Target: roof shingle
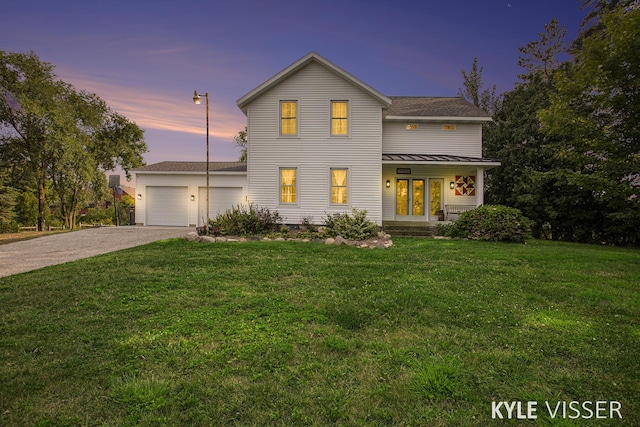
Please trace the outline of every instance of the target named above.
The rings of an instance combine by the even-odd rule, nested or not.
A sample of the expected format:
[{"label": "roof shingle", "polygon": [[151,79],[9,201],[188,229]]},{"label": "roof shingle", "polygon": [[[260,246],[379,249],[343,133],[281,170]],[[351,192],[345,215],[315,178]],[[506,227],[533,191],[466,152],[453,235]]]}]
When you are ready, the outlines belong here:
[{"label": "roof shingle", "polygon": [[[140,167],[131,171],[133,172],[206,172],[206,162],[167,161],[157,163]],[[209,162],[209,168],[210,172],[247,172],[247,167],[246,163],[238,162]]]},{"label": "roof shingle", "polygon": [[490,119],[490,115],[461,97],[421,97],[389,96],[392,101],[391,105],[387,110],[387,116],[428,117],[438,117],[485,118]]}]

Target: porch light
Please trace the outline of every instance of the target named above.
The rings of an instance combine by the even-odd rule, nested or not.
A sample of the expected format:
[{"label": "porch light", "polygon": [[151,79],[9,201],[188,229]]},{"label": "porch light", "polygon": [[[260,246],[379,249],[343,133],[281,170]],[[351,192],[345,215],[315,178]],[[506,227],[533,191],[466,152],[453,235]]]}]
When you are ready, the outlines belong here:
[{"label": "porch light", "polygon": [[390,180],[386,180],[386,188],[390,188]]},{"label": "porch light", "polygon": [[142,195],[141,194],[137,194],[137,200],[141,200],[142,199]]},{"label": "porch light", "polygon": [[195,196],[193,195],[191,195],[190,198],[191,201],[194,201],[195,200]]},{"label": "porch light", "polygon": [[454,189],[455,188],[455,184],[452,180],[452,182],[450,182],[450,189]]}]

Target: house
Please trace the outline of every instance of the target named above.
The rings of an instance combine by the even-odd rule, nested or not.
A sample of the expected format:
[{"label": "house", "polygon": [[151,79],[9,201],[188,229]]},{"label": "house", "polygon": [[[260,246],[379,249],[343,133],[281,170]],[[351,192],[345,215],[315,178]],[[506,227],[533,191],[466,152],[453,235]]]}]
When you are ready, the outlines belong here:
[{"label": "house", "polygon": [[[251,203],[278,211],[288,224],[301,223],[304,218],[320,223],[327,214],[350,211],[354,208],[367,210],[369,218],[380,225],[393,221],[427,222],[440,220],[448,205],[451,213],[483,204],[483,171],[500,165],[499,161],[482,158],[482,124],[492,120],[488,114],[461,98],[407,97],[387,97],[313,51],[239,99],[236,104],[247,116],[248,142],[248,161],[245,168],[237,163],[211,163],[215,176],[211,182],[210,211],[216,212],[232,203]],[[204,194],[204,163],[164,162],[136,169],[139,206],[136,211],[136,222],[144,224],[185,225],[201,224]]]}]

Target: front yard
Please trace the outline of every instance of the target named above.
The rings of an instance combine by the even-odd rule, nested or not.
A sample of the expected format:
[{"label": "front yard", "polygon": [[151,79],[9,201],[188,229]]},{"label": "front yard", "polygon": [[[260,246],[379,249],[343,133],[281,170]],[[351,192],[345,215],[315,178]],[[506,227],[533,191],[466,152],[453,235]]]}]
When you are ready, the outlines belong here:
[{"label": "front yard", "polygon": [[[490,425],[640,425],[640,250],[535,241],[525,245],[450,240],[397,239],[389,250],[359,250],[351,247],[293,242],[200,243],[172,240],[0,279],[0,425],[355,425],[485,426]],[[499,401],[537,402],[537,420],[500,420],[493,409]],[[622,419],[590,415],[583,405],[576,420],[568,403],[573,402],[618,402]],[[553,419],[544,402],[559,408]],[[499,415],[508,416],[504,405]]]}]

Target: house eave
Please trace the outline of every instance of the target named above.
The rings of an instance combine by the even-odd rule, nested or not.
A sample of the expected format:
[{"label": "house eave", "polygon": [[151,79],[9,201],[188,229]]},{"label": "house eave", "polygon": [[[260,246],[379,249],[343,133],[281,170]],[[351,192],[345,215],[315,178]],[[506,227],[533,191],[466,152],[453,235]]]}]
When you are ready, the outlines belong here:
[{"label": "house eave", "polygon": [[496,167],[501,166],[501,162],[487,161],[422,161],[403,161],[383,160],[381,164],[401,164],[405,165],[412,164],[443,165],[454,166],[481,166]]},{"label": "house eave", "polygon": [[[137,175],[206,175],[206,171],[140,171],[132,170],[131,172]],[[235,175],[240,176],[247,175],[247,171],[209,171],[209,175],[226,175],[224,176]]]}]

